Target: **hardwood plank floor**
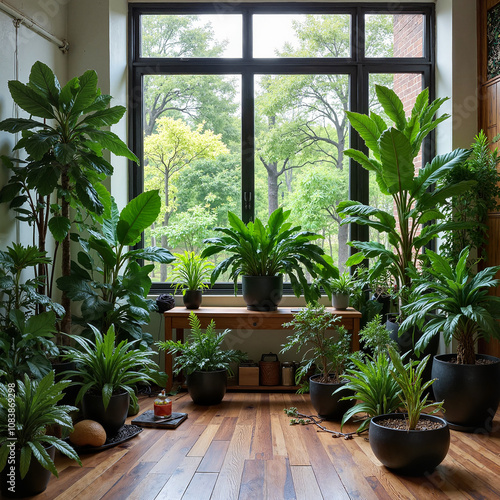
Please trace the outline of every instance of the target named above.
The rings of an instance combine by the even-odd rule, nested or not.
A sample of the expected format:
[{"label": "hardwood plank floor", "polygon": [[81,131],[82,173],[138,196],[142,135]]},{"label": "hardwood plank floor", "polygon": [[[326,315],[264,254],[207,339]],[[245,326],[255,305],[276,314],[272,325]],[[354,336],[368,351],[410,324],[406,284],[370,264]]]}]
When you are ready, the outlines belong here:
[{"label": "hardwood plank floor", "polygon": [[[189,418],[175,430],[144,429],[137,437],[116,447],[98,453],[82,455],[83,468],[79,468],[66,457],[56,456],[56,464],[61,476],[52,478],[46,491],[34,498],[41,500],[103,499],[110,500],[134,499],[233,500],[271,499],[275,500],[370,499],[469,499],[496,500],[500,498],[500,411],[495,417],[490,434],[468,434],[452,431],[450,451],[444,462],[431,474],[421,477],[398,476],[385,469],[374,456],[365,435],[346,440],[316,430],[315,426],[289,426],[289,419],[282,410],[286,407],[295,406],[304,414],[314,414],[308,395],[273,393],[227,393],[222,404],[212,407],[196,407],[185,392],[174,397],[174,411],[188,412]],[[154,398],[140,397],[141,412],[152,408]],[[327,422],[327,428],[339,430],[339,423]]]}]

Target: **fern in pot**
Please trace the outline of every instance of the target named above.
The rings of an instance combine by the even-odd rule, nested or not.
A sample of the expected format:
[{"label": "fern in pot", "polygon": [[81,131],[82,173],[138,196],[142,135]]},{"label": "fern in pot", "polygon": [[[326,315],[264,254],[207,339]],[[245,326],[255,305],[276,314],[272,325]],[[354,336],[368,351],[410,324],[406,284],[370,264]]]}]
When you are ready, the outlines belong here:
[{"label": "fern in pot", "polygon": [[169,340],[157,342],[158,347],[172,355],[176,355],[173,371],[177,374],[184,370],[186,374],[187,385],[190,396],[197,405],[213,405],[221,402],[226,392],[228,371],[231,375],[231,363],[235,363],[246,359],[246,354],[238,350],[223,349],[222,344],[226,336],[231,332],[227,329],[220,333],[216,332],[216,325],[212,319],[208,324],[204,332],[200,321],[195,313],[191,312],[189,318],[191,333],[186,342]]}]

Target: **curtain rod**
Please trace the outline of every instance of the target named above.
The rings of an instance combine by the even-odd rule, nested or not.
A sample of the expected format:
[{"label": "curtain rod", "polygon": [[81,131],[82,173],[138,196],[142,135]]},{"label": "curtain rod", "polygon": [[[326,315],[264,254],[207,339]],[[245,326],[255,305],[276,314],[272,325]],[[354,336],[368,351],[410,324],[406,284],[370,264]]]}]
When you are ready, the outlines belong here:
[{"label": "curtain rod", "polygon": [[6,13],[15,19],[21,21],[25,26],[54,44],[56,44],[63,53],[67,53],[69,49],[69,44],[67,40],[58,38],[53,35],[20,12],[2,1],[0,1],[0,10]]}]

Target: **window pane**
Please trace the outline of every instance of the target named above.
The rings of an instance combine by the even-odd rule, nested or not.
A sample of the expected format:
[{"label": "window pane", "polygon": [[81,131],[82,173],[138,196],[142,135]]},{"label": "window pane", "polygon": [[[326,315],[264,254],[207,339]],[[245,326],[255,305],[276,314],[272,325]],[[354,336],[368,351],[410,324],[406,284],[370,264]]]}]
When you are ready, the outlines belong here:
[{"label": "window pane", "polygon": [[[192,251],[201,252],[204,238],[210,237],[213,226],[227,225],[227,210],[241,214],[240,200],[241,180],[241,145],[240,76],[228,75],[180,75],[176,76],[154,75],[144,77],[144,190],[159,189],[162,200],[161,215],[152,228],[145,232],[145,246],[154,245],[161,246],[175,252]],[[168,266],[157,264],[151,276],[154,282],[168,282]]]},{"label": "window pane", "polygon": [[366,27],[365,25],[366,36],[365,45],[366,57],[423,57],[424,23],[425,17],[421,14],[396,14],[392,15],[378,14],[367,14],[365,18]]},{"label": "window pane", "polygon": [[[375,85],[379,84],[393,89],[401,100],[407,117],[411,114],[411,111],[418,95],[423,89],[423,79],[421,74],[401,73],[394,74],[370,74],[370,110],[376,113],[384,119],[388,126],[392,126],[393,122],[385,114],[378,102],[375,92]],[[394,216],[397,216],[393,209],[392,197],[382,194],[376,181],[375,174],[370,171],[369,178],[370,205],[390,212],[392,211]],[[370,241],[376,241],[390,247],[387,240],[386,233],[380,233],[370,228]],[[421,151],[414,161],[416,170],[423,167]]]},{"label": "window pane", "polygon": [[142,15],[141,20],[141,57],[189,58],[220,57],[225,58],[242,56],[242,20],[241,15]]},{"label": "window pane", "polygon": [[339,227],[340,220],[335,210],[338,203],[348,198],[348,159],[342,154],[348,143],[348,125],[345,113],[349,103],[349,77],[345,75],[258,75],[255,82],[256,94],[256,115],[255,119],[256,139],[256,185],[255,206],[256,216],[266,221],[271,212],[280,206],[292,210],[293,221],[306,229],[322,234],[326,238],[318,243],[331,255],[336,265],[342,266],[348,256],[348,226]]},{"label": "window pane", "polygon": [[351,21],[349,15],[291,15],[253,15],[253,22],[254,37],[253,46],[253,56],[259,58],[292,57],[322,57],[345,58],[351,56],[350,37],[350,27]]}]

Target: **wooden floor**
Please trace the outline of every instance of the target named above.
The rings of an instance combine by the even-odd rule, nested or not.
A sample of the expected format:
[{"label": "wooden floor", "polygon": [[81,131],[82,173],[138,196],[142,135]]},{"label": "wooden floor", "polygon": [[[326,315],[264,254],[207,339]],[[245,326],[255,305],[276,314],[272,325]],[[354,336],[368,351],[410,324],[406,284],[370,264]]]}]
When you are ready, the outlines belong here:
[{"label": "wooden floor", "polygon": [[[186,393],[174,397],[174,411],[188,412],[189,418],[176,430],[146,429],[132,440],[102,452],[82,456],[83,468],[76,466],[64,457],[58,458],[59,479],[52,478],[46,491],[35,499],[114,499],[182,499],[186,500],[221,499],[362,499],[500,499],[500,412],[496,414],[491,435],[467,434],[452,431],[450,451],[446,459],[431,475],[415,478],[398,476],[385,469],[373,455],[366,437],[356,437],[351,440],[333,438],[331,434],[318,432],[314,426],[289,426],[289,418],[282,412],[285,407],[296,406],[302,413],[313,414],[308,395],[251,393],[228,393],[220,405],[212,407],[196,407]],[[141,411],[152,408],[152,398],[142,398]],[[329,428],[338,429],[338,424],[326,423]]]}]

